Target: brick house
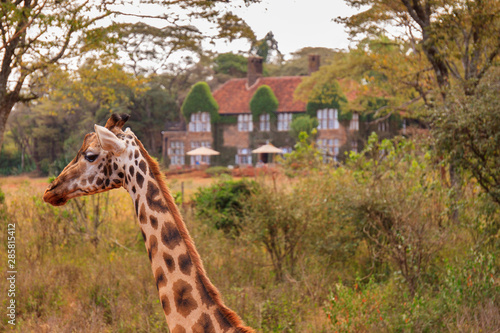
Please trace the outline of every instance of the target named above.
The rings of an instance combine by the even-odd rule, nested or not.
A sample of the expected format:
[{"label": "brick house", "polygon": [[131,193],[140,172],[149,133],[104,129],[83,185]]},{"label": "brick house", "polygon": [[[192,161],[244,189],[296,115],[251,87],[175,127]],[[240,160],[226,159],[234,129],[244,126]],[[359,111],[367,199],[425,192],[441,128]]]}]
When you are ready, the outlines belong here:
[{"label": "brick house", "polygon": [[[201,163],[216,165],[250,165],[260,161],[267,162],[267,154],[252,155],[251,151],[269,142],[287,152],[291,151],[295,143],[288,133],[293,117],[306,112],[306,105],[304,101],[294,100],[294,92],[303,79],[302,76],[262,77],[262,59],[258,57],[249,57],[248,62],[247,78],[231,79],[214,91],[213,95],[219,106],[220,121],[211,124],[209,112],[192,113],[189,123],[168,123],[166,130],[162,132],[163,144],[163,158],[172,168]],[[360,125],[358,114],[354,114],[349,123],[339,122],[338,111],[334,109],[317,110],[316,115],[319,121],[317,141],[317,146],[325,152],[325,156],[335,158],[345,150],[356,150],[358,146]],[[269,85],[279,102],[276,121],[272,121],[267,114],[260,115],[259,122],[253,122],[249,103],[255,92],[262,85]],[[206,157],[187,157],[186,152],[201,146],[210,147],[220,152],[220,156]],[[320,59],[318,55],[309,55],[309,74],[319,69]],[[346,93],[348,100],[355,99],[355,91],[351,90]]]}]

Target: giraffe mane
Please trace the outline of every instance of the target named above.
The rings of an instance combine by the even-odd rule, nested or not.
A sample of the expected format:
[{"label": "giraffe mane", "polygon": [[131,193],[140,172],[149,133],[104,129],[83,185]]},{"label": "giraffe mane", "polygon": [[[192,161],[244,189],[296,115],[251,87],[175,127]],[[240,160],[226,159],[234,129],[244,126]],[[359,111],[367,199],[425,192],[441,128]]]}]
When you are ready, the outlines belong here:
[{"label": "giraffe mane", "polygon": [[139,148],[141,153],[145,158],[153,175],[157,181],[162,194],[167,203],[168,209],[171,213],[181,236],[186,244],[187,250],[195,267],[199,277],[205,288],[212,299],[229,323],[236,327],[240,333],[254,333],[254,330],[249,327],[244,326],[243,323],[238,315],[224,304],[218,290],[211,282],[206,275],[200,256],[188,231],[181,215],[165,182],[164,176],[161,172],[158,164],[148,153],[138,138],[134,138]]}]

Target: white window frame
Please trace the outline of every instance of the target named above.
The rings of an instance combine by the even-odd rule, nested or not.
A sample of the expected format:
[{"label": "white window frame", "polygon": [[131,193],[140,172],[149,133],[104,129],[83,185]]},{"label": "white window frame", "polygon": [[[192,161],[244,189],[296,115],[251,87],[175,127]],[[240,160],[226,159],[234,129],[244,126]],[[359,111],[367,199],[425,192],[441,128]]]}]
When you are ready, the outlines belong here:
[{"label": "white window frame", "polygon": [[253,130],[253,123],[252,114],[239,114],[237,120],[238,118],[238,131],[241,132],[252,132]]},{"label": "white window frame", "polygon": [[189,132],[210,132],[211,130],[210,115],[208,112],[195,112],[197,113],[192,113],[190,117],[190,121],[188,127]]},{"label": "white window frame", "polygon": [[351,130],[359,130],[359,114],[355,112],[356,113],[353,113],[349,128]]},{"label": "white window frame", "polygon": [[260,122],[260,131],[265,132],[269,132],[270,130],[270,114],[266,114],[261,114],[259,118]]},{"label": "white window frame", "polygon": [[170,159],[170,165],[181,165],[181,166],[185,164],[184,147],[184,141],[174,140],[169,143],[168,155]]},{"label": "white window frame", "polygon": [[338,109],[321,109],[317,111],[317,117],[319,125],[318,126],[318,130],[339,129],[338,113]]},{"label": "white window frame", "polygon": [[236,156],[235,154],[235,164],[238,165],[252,165],[252,156],[251,149],[247,148],[238,148],[238,152]]},{"label": "white window frame", "polygon": [[289,131],[290,129],[290,125],[292,121],[292,113],[278,113],[277,128],[278,131]]}]

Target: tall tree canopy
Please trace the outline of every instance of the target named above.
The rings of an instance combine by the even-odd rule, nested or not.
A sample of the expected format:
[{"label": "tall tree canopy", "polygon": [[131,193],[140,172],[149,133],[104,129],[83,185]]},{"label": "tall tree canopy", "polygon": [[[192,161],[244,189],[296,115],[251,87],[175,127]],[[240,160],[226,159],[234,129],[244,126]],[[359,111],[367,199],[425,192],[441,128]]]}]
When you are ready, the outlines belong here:
[{"label": "tall tree canopy", "polygon": [[[500,52],[500,3],[496,0],[467,0],[463,1],[447,0],[439,1],[419,0],[345,0],[349,5],[356,8],[365,8],[360,13],[347,18],[338,18],[337,21],[345,24],[353,37],[359,34],[367,34],[371,36],[390,33],[386,28],[396,27],[405,32],[398,37],[413,47],[411,56],[418,55],[427,60],[428,66],[424,67],[421,72],[414,72],[414,79],[418,79],[418,75],[431,71],[435,81],[435,91],[423,89],[421,93],[446,97],[446,91],[454,79],[466,94],[472,95],[480,81],[492,65],[497,64]],[[404,56],[400,61],[406,61]],[[434,100],[429,97],[428,102]]]},{"label": "tall tree canopy", "polygon": [[[0,53],[0,147],[2,146],[5,126],[12,109],[16,103],[29,101],[40,97],[35,87],[40,83],[38,78],[50,71],[50,66],[61,63],[72,63],[75,58],[98,53],[119,54],[120,50],[128,55],[128,59],[135,71],[139,71],[137,65],[142,60],[153,61],[160,63],[173,52],[180,49],[196,49],[201,38],[254,38],[253,33],[242,20],[230,12],[230,7],[225,0],[207,1],[182,0],[178,1],[163,1],[157,4],[147,0],[140,0],[134,3],[142,8],[149,7],[156,14],[148,15],[139,14],[137,8],[119,0],[79,0],[71,1],[49,0],[44,1],[20,0],[0,2],[0,34],[2,41]],[[215,28],[216,33],[208,37],[190,23],[197,20],[209,21]],[[147,24],[148,20],[155,20],[164,26],[160,29]],[[132,16],[138,23],[124,24],[126,17],[128,22]],[[256,0],[244,0],[245,5]],[[170,43],[169,47],[164,51],[165,43]]]}]

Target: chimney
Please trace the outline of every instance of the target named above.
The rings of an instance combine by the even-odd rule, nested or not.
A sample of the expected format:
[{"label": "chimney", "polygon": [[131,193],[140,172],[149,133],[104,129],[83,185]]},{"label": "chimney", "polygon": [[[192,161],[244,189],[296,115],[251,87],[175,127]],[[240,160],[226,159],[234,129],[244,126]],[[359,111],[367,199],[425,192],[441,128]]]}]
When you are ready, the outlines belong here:
[{"label": "chimney", "polygon": [[318,71],[320,66],[320,55],[314,54],[312,54],[308,56],[309,62],[308,72],[310,76],[313,72],[314,72]]},{"label": "chimney", "polygon": [[249,57],[248,60],[247,79],[248,85],[249,87],[253,85],[261,76],[262,78],[263,66],[263,58],[259,57]]}]

